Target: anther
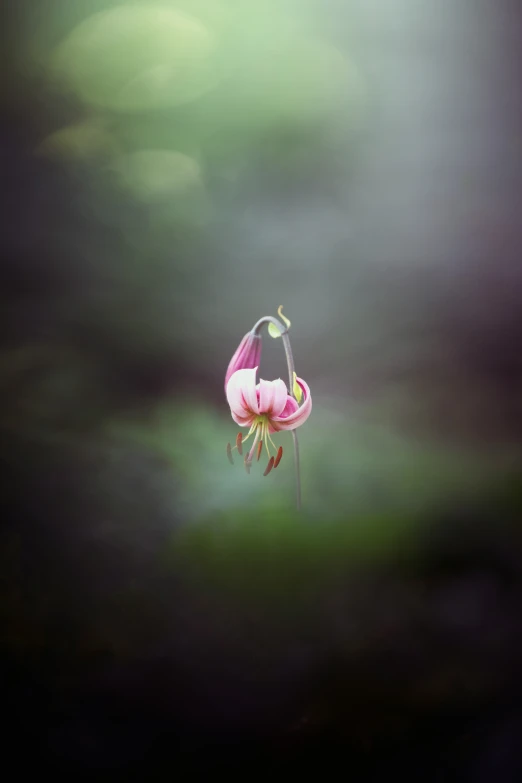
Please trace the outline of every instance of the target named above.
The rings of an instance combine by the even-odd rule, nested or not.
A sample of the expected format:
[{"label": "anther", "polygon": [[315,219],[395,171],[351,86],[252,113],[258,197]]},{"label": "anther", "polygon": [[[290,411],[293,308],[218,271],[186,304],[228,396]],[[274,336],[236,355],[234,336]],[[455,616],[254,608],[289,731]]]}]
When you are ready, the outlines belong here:
[{"label": "anther", "polygon": [[278,449],[278,450],[274,463],[274,468],[276,468],[281,460],[283,452],[283,449],[281,445]]},{"label": "anther", "polygon": [[243,452],[242,449],[242,436],[243,438],[242,432],[238,432],[236,439],[236,444],[238,451],[238,452],[241,456]]},{"label": "anther", "polygon": [[228,459],[231,464],[234,465],[233,459],[232,456],[232,450],[230,442],[229,444],[228,442],[226,450]]},{"label": "anther", "polygon": [[258,444],[257,451],[257,461],[259,461],[261,454],[263,443],[263,442],[261,439]]},{"label": "anther", "polygon": [[250,474],[251,461],[250,463],[248,459],[249,454],[247,453],[245,456],[244,461],[244,465],[247,473]]},{"label": "anther", "polygon": [[269,461],[267,466],[264,472],[263,476],[267,476],[270,472],[272,469],[274,465],[274,457],[272,456]]}]

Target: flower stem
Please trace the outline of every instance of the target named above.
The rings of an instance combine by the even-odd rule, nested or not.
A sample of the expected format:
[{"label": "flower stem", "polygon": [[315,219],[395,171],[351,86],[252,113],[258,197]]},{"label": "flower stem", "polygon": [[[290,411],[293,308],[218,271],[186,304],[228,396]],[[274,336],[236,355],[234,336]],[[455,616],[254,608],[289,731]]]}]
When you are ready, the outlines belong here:
[{"label": "flower stem", "polygon": [[[295,399],[295,395],[293,390],[294,384],[294,361],[287,329],[277,318],[270,316],[266,316],[258,320],[251,331],[255,334],[258,334],[264,324],[273,323],[280,332],[285,352],[287,364],[289,380],[289,392]],[[297,510],[301,510],[301,491],[300,470],[299,447],[296,430],[291,430],[294,448],[294,455],[296,474],[296,502]]]}]

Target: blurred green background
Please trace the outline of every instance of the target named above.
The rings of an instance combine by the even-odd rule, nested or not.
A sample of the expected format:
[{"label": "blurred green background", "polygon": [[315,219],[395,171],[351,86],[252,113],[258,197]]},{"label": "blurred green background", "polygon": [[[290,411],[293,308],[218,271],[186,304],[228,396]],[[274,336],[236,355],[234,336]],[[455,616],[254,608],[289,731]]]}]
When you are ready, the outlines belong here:
[{"label": "blurred green background", "polygon": [[[263,0],[23,1],[10,8],[3,27],[2,152],[5,169],[0,407],[10,517],[3,536],[7,654],[42,656],[83,673],[97,655],[133,662],[162,651],[181,668],[208,646],[258,672],[251,682],[278,684],[289,672],[273,673],[298,638],[311,656],[341,657],[349,673],[354,650],[366,649],[388,620],[370,614],[389,589],[388,568],[423,568],[438,530],[475,541],[469,518],[480,513],[480,534],[511,549],[519,540],[522,385],[518,198],[522,187],[519,156],[520,102],[513,60],[498,53],[516,50],[509,3],[462,3]],[[280,303],[290,320],[296,370],[311,386],[314,409],[300,433],[304,510],[296,514],[290,434],[277,435],[286,457],[269,477],[228,465],[224,448],[237,434],[223,394],[224,372],[243,334],[263,315],[275,315]],[[264,336],[261,377],[287,376],[281,344]],[[317,606],[323,600],[357,616],[349,641]],[[384,583],[347,600],[345,579]],[[242,649],[245,627],[267,655]],[[481,668],[472,693],[491,693]],[[405,611],[401,596],[394,597],[388,613]],[[253,689],[251,714],[263,713]],[[195,715],[216,709],[205,704],[193,707]],[[244,706],[226,717],[234,725]]]}]

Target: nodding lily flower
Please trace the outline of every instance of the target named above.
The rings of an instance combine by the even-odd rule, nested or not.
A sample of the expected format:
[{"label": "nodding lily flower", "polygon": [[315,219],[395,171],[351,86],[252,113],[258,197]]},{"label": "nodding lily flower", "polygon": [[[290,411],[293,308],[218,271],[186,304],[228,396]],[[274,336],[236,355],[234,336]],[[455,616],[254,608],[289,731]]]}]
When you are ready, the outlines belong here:
[{"label": "nodding lily flower", "polygon": [[261,356],[262,336],[252,331],[245,335],[233,356],[228,367],[225,378],[225,393],[229,381],[232,375],[237,371],[243,369],[250,369],[258,367],[260,362]]},{"label": "nodding lily flower", "polygon": [[[235,449],[243,455],[243,444],[254,435],[251,447],[244,457],[245,468],[249,471],[255,452],[259,461],[264,442],[269,459],[264,475],[268,475],[272,469],[278,466],[282,456],[282,446],[277,449],[270,435],[281,430],[294,430],[306,421],[312,411],[312,401],[309,388],[306,382],[294,374],[294,394],[301,402],[289,395],[286,385],[281,379],[270,381],[261,380],[256,386],[256,375],[258,367],[241,369],[232,374],[226,386],[226,394],[233,420],[241,427],[250,427],[249,431],[244,439],[241,431],[237,436]],[[232,463],[232,448],[229,442],[227,449],[227,455]],[[276,456],[270,454],[269,442],[276,451]]]}]

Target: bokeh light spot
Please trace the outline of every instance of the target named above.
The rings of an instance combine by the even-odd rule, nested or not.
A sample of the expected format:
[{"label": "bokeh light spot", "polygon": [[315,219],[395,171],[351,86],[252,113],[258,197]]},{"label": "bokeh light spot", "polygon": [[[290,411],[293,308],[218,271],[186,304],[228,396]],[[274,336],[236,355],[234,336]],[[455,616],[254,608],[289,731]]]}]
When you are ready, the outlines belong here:
[{"label": "bokeh light spot", "polygon": [[151,149],[138,151],[125,155],[119,156],[112,161],[111,168],[122,185],[139,201],[148,202],[164,201],[179,195],[184,194],[200,184],[201,180],[201,172],[200,167],[196,160],[179,152],[168,150],[155,150]]},{"label": "bokeh light spot", "polygon": [[116,144],[111,134],[105,129],[101,123],[96,121],[88,120],[66,126],[55,131],[49,135],[37,146],[36,153],[48,157],[66,160],[89,160],[103,158],[114,154],[116,150]]},{"label": "bokeh light spot", "polygon": [[168,108],[191,101],[204,93],[216,83],[217,76],[212,57],[216,47],[216,37],[198,20],[175,10],[158,5],[118,7],[94,14],[76,26],[54,51],[51,58],[51,69],[57,82],[89,104],[124,112],[137,112]]}]

